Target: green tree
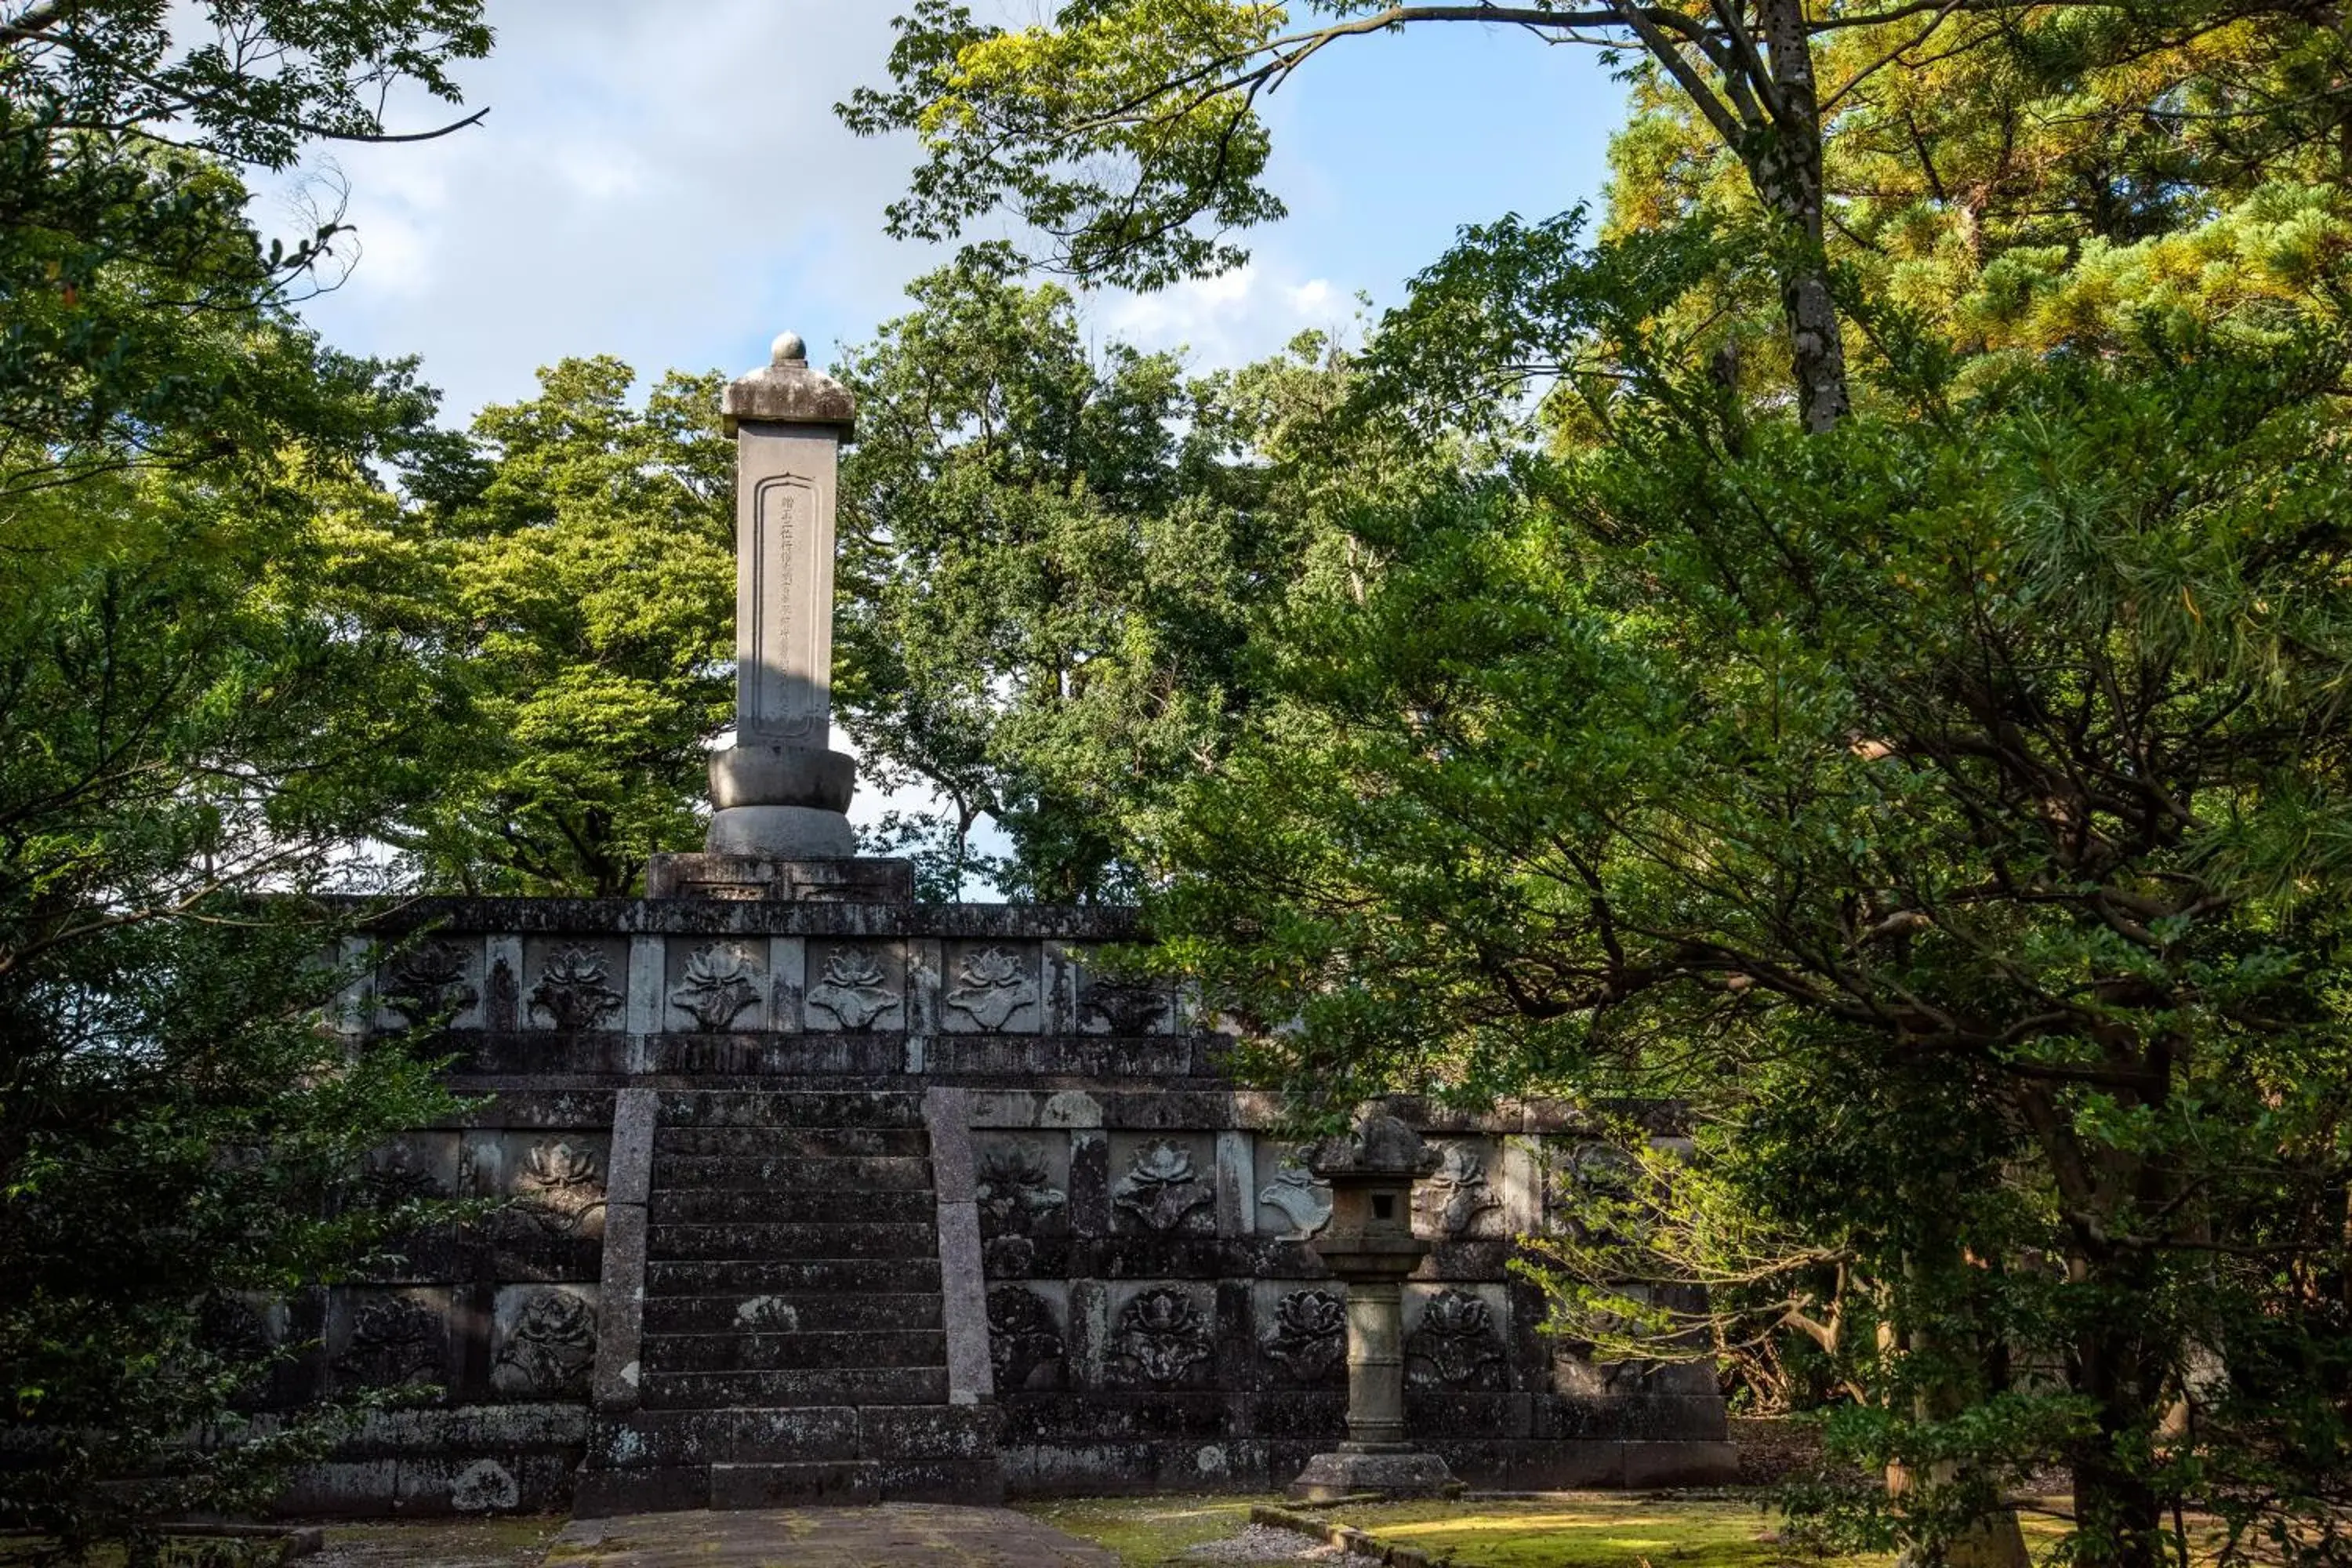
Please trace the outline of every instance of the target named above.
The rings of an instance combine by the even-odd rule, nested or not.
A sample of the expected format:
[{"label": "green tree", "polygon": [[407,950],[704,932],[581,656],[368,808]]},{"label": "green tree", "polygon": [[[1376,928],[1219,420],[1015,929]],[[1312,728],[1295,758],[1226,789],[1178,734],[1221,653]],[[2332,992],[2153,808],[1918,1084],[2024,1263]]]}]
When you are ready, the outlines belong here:
[{"label": "green tree", "polygon": [[[1170,857],[1187,869],[1157,914],[1179,957],[1263,1023],[1259,1070],[1326,1104],[1406,1084],[1475,1100],[1535,1089],[1703,1096],[1762,1147],[1750,1202],[1825,1250],[1863,1249],[1912,1346],[1884,1365],[1848,1364],[1882,1392],[1867,1444],[1924,1479],[1897,1506],[1929,1545],[1948,1540],[2007,1467],[2059,1461],[2073,1471],[2078,1562],[2155,1564],[2167,1504],[2210,1507],[2289,1554],[2338,1552],[2347,1335],[2341,868],[2347,731],[2338,711],[2346,469],[2329,403],[2344,353],[2327,329],[2116,332],[2112,354],[2015,363],[1958,387],[1934,360],[1829,435],[1760,417],[1654,334],[1661,304],[1721,260],[1689,230],[1564,257],[1536,290],[1564,342],[1601,342],[1618,379],[1565,411],[1601,432],[1359,513],[1356,529],[1381,561],[1362,601],[1300,599],[1261,645],[1279,711],[1195,789]],[[1373,345],[1376,380],[1402,391],[1475,385],[1497,341],[1462,328],[1499,273],[1475,236]],[[2017,1203],[1938,1201],[1966,1169],[1925,1156],[1890,1209],[1865,1184],[1821,1178],[1840,1158],[1866,1172],[1875,1103],[1899,1126],[1935,1108],[2019,1184]],[[2181,1399],[2201,1400],[2192,1438],[2165,1430]],[[1791,1113],[1856,1138],[1790,1140]],[[2000,1346],[2041,1375],[2004,1384]]]},{"label": "green tree", "polygon": [[[916,309],[848,356],[842,376],[859,396],[859,439],[844,467],[838,659],[843,725],[860,745],[869,787],[920,783],[945,803],[939,819],[896,823],[880,847],[924,845],[928,888],[945,898],[981,873],[1013,897],[1069,902],[1130,895],[1149,870],[1130,852],[1172,782],[1213,761],[1253,694],[1236,658],[1255,620],[1307,569],[1323,526],[1307,508],[1266,504],[1293,470],[1261,459],[1281,446],[1286,421],[1333,395],[1345,373],[1318,339],[1302,339],[1288,355],[1241,374],[1188,380],[1175,358],[1114,342],[1090,353],[1070,295],[1011,281],[999,257],[981,252],[912,286]],[[971,837],[983,816],[1004,829],[1013,852],[1000,861],[976,858]]]},{"label": "green tree", "polygon": [[464,689],[436,655],[432,573],[376,470],[428,462],[445,447],[409,366],[356,363],[321,348],[284,307],[330,233],[267,247],[246,221],[238,165],[279,168],[318,139],[387,136],[374,106],[404,81],[447,94],[446,66],[488,47],[472,0],[360,0],[169,7],[145,0],[8,5],[0,21],[0,1378],[11,1463],[0,1475],[0,1521],[52,1533],[73,1554],[110,1535],[148,1555],[158,1517],[252,1505],[286,1462],[321,1441],[315,1411],[261,1433],[236,1415],[245,1391],[301,1344],[221,1331],[254,1304],[356,1269],[420,1215],[366,1195],[362,1156],[389,1132],[448,1110],[428,1068],[395,1043],[357,1050],[320,1026],[341,976],[319,962],[348,921],[303,896],[352,872],[352,854],[428,790],[465,719]]},{"label": "green tree", "polygon": [[733,719],[733,445],[719,429],[719,374],[669,373],[634,407],[630,367],[605,357],[565,361],[541,374],[538,398],[484,410],[473,425],[473,449],[438,468],[418,492],[425,531],[442,563],[441,634],[464,655],[479,716],[470,748],[424,812],[392,833],[425,885],[471,892],[624,895],[640,882],[648,854],[700,847],[707,747]]}]

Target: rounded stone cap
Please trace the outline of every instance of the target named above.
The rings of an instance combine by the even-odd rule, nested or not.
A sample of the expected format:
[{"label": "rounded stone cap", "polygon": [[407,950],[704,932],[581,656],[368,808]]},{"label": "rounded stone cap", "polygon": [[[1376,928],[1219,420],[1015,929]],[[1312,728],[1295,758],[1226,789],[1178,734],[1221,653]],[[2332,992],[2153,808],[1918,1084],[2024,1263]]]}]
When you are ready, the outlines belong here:
[{"label": "rounded stone cap", "polygon": [[1349,1136],[1325,1140],[1312,1151],[1308,1163],[1313,1174],[1323,1177],[1377,1177],[1407,1178],[1426,1174],[1435,1168],[1439,1157],[1414,1131],[1394,1116],[1382,1112],[1365,1117]]},{"label": "rounded stone cap", "polygon": [[739,377],[727,387],[722,397],[722,425],[728,435],[736,434],[741,422],[832,427],[845,442],[854,437],[855,397],[843,384],[807,364],[805,342],[795,332],[780,333],[772,345],[772,363]]}]

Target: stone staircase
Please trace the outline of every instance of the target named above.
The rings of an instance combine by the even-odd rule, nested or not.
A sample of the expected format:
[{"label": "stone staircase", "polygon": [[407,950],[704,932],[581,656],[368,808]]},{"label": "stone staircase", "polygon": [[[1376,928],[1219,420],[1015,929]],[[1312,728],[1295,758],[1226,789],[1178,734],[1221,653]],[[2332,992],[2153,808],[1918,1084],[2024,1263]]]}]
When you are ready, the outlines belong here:
[{"label": "stone staircase", "polygon": [[932,1163],[919,1096],[906,1092],[665,1091],[657,1103],[648,1205],[637,1410],[599,1415],[575,1490],[575,1511],[586,1516],[649,1510],[887,1500],[992,1501],[1002,1496],[992,1405],[950,1404]]}]

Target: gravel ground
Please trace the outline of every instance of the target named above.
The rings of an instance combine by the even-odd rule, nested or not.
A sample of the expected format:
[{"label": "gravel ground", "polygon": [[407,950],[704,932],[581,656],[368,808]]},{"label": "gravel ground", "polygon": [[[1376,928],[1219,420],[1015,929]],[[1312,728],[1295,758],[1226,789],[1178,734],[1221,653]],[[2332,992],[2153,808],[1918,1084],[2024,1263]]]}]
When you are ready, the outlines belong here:
[{"label": "gravel ground", "polygon": [[1234,1536],[1192,1546],[1173,1561],[1225,1563],[1278,1564],[1314,1564],[1318,1568],[1380,1568],[1379,1559],[1315,1542],[1294,1531],[1253,1523]]}]

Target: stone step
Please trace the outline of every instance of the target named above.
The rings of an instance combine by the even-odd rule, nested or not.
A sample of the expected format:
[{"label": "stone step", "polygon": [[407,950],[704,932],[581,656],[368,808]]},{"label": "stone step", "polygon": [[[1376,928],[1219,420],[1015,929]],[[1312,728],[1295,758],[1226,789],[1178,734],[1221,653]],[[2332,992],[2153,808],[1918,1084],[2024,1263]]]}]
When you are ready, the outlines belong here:
[{"label": "stone step", "polygon": [[886,1501],[921,1501],[990,1505],[1003,1500],[1003,1486],[999,1462],[992,1458],[956,1460],[863,1461],[839,1464],[712,1465],[709,1506],[715,1510],[756,1509],[813,1503],[859,1503]]},{"label": "stone step", "polygon": [[[710,1154],[662,1152],[656,1155],[652,1173],[655,1190],[763,1190],[782,1185],[798,1190],[846,1192],[931,1190],[932,1173],[929,1159],[899,1157],[773,1158],[754,1154]],[[709,1138],[709,1132],[679,1135]]]},{"label": "stone step", "polygon": [[800,1176],[846,1178],[854,1169],[920,1171],[927,1184],[929,1161],[920,1153],[871,1154],[845,1145],[834,1150],[805,1142],[795,1148],[779,1147],[777,1130],[744,1127],[662,1129],[656,1134],[655,1168],[656,1174],[666,1170],[701,1172],[703,1160],[732,1162],[712,1166],[708,1173],[723,1179],[752,1174],[756,1179],[772,1180]]},{"label": "stone step", "polygon": [[772,1461],[852,1459],[859,1457],[858,1411],[844,1405],[792,1408],[743,1407],[722,1409],[639,1410],[619,1419],[599,1419],[592,1428],[585,1463],[593,1469],[653,1469],[723,1461]]},{"label": "stone step", "polygon": [[994,1405],[894,1405],[640,1410],[618,1418],[600,1418],[592,1426],[585,1462],[590,1468],[640,1469],[732,1462],[785,1462],[846,1459],[981,1458],[993,1454],[1002,1421]]},{"label": "stone step", "polygon": [[937,1257],[938,1242],[932,1224],[866,1224],[846,1221],[824,1224],[735,1222],[724,1224],[654,1223],[648,1228],[648,1258],[668,1259],[798,1259],[819,1260],[870,1258],[913,1259]]},{"label": "stone step", "polygon": [[935,1216],[935,1197],[928,1191],[872,1191],[810,1190],[779,1186],[745,1190],[655,1188],[648,1214],[652,1223],[817,1223],[931,1224]]},{"label": "stone step", "polygon": [[666,1128],[739,1126],[742,1127],[831,1129],[855,1127],[920,1129],[924,1123],[919,1095],[889,1091],[681,1091],[663,1093],[658,1105],[658,1124]]},{"label": "stone step", "polygon": [[992,1458],[887,1461],[853,1460],[768,1464],[710,1464],[637,1469],[583,1469],[576,1479],[572,1511],[576,1519],[607,1518],[631,1513],[712,1509],[748,1509],[796,1504],[845,1504],[898,1500],[992,1504],[1003,1500],[1003,1484],[999,1462]]},{"label": "stone step", "polygon": [[939,1329],[941,1322],[941,1299],[936,1292],[740,1292],[648,1298],[643,1311],[643,1331],[647,1334],[745,1332],[757,1324],[788,1326],[802,1332],[883,1331]]},{"label": "stone step", "polygon": [[674,1125],[657,1129],[656,1156],[718,1133],[743,1133],[753,1152],[762,1157],[790,1159],[894,1158],[919,1159],[929,1154],[929,1136],[919,1128],[831,1127],[815,1128]]},{"label": "stone step", "polygon": [[712,1372],[648,1372],[643,1374],[640,1394],[642,1406],[647,1409],[720,1409],[737,1406],[791,1406],[825,1405],[945,1405],[948,1393],[948,1373],[943,1366],[920,1367]]},{"label": "stone step", "polygon": [[642,1366],[649,1373],[937,1367],[945,1364],[945,1334],[940,1329],[887,1331],[676,1334],[646,1335],[642,1342]]},{"label": "stone step", "polygon": [[648,1297],[698,1297],[727,1292],[924,1292],[937,1295],[940,1282],[940,1263],[935,1254],[929,1258],[801,1259],[766,1258],[651,1259],[646,1268]]}]

